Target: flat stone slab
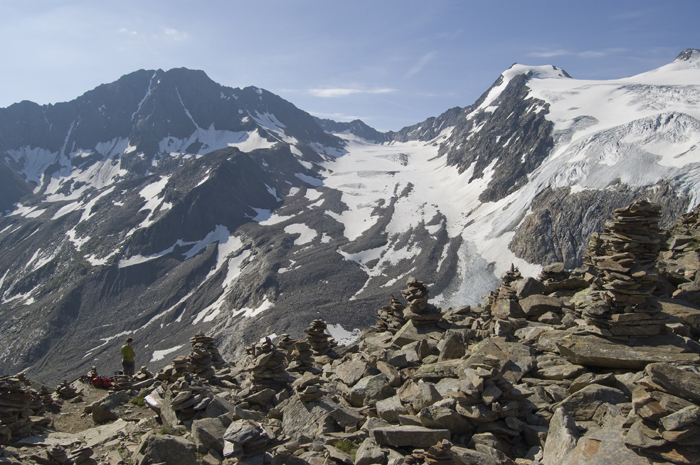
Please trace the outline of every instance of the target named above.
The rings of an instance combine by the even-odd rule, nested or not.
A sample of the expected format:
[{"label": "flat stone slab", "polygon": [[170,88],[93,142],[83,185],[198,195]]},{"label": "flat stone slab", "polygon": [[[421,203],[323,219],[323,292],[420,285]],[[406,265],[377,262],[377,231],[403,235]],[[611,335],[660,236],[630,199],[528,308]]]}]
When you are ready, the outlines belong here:
[{"label": "flat stone slab", "polygon": [[52,432],[44,434],[26,437],[16,442],[22,445],[29,445],[60,446],[65,447],[81,442],[82,438],[78,435],[70,433],[56,432]]},{"label": "flat stone slab", "polygon": [[450,440],[450,431],[447,429],[433,429],[416,426],[396,426],[394,427],[383,427],[372,429],[372,434],[376,442],[380,445],[396,447],[403,447],[410,446],[413,448],[421,448],[426,449],[433,446],[444,439]]},{"label": "flat stone slab", "polygon": [[118,419],[112,423],[98,426],[80,432],[75,435],[85,442],[87,447],[97,447],[104,444],[117,437],[120,431],[125,431],[129,423],[121,419]]},{"label": "flat stone slab", "polygon": [[594,336],[581,336],[569,335],[562,338],[555,343],[561,355],[572,363],[587,366],[594,366],[610,368],[620,368],[640,370],[650,363],[665,362],[678,362],[695,364],[700,363],[700,355],[693,353],[685,353],[675,350],[667,345],[666,338],[647,338],[637,340],[634,346],[615,342]]}]

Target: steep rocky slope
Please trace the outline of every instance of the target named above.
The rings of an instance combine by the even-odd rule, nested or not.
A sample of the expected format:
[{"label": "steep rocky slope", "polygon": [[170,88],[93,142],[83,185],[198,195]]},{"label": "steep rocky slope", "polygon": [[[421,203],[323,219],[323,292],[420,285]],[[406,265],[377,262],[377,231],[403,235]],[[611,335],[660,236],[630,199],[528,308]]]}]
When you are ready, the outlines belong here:
[{"label": "steep rocky slope", "polygon": [[[323,319],[313,319],[300,340],[285,334],[249,345],[244,355],[226,364],[214,339],[199,332],[189,340],[188,355],[173,358],[171,364],[154,374],[144,367],[134,378],[114,376],[112,390],[102,396],[89,383],[98,369],[76,381],[59,385],[54,393],[24,378],[1,377],[0,402],[8,408],[0,412],[0,453],[6,463],[84,463],[273,464],[424,464],[543,465],[606,463],[648,464],[653,463],[693,464],[698,462],[700,421],[700,309],[688,301],[697,290],[700,214],[696,208],[667,231],[658,229],[661,207],[642,200],[616,210],[602,233],[590,238],[584,266],[568,272],[561,263],[546,266],[537,279],[523,276],[514,266],[504,274],[497,290],[484,297],[482,305],[464,306],[442,311],[430,303],[430,288],[412,277],[397,285],[400,295],[377,312],[378,322],[350,346],[336,346]],[[82,407],[92,420],[78,420]]]},{"label": "steep rocky slope", "polygon": [[45,106],[24,102],[0,110],[0,141],[8,209],[0,220],[0,333],[5,343],[0,368],[9,374],[28,367],[30,375],[52,382],[84,371],[98,361],[110,372],[119,367],[113,355],[125,335],[133,335],[139,356],[157,369],[167,364],[162,353],[184,354],[193,329],[215,334],[225,355],[233,357],[263,334],[301,334],[307,321],[320,316],[334,335],[349,338],[371,323],[388,290],[411,275],[429,283],[437,306],[475,305],[500,283],[498,277],[514,263],[526,275],[536,275],[544,263],[563,262],[568,269],[581,264],[588,237],[618,208],[641,196],[663,204],[666,225],[696,203],[698,171],[698,52],[690,50],[664,68],[617,81],[577,81],[558,68],[514,65],[472,106],[452,110],[395,133],[380,134],[360,122],[348,124],[318,120],[262,88],[230,89],[210,81],[204,73],[189,70],[139,71],[91,91],[71,102]]}]

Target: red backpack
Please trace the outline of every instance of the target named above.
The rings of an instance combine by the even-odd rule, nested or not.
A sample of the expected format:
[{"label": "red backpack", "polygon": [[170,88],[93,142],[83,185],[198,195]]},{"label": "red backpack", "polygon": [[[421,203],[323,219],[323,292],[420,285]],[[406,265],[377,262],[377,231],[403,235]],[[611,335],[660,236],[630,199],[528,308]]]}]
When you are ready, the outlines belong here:
[{"label": "red backpack", "polygon": [[107,389],[112,386],[112,379],[104,377],[105,376],[98,376],[93,378],[92,379],[92,384],[94,387]]}]

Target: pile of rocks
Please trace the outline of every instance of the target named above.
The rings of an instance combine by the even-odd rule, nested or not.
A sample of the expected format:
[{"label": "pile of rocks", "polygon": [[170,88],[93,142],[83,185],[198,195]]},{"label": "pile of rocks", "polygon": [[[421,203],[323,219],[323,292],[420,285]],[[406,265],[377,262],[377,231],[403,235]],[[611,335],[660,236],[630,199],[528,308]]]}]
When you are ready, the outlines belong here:
[{"label": "pile of rocks", "polygon": [[56,410],[60,409],[61,403],[57,402],[52,393],[46,385],[42,385],[40,389],[38,394],[41,400],[41,403],[43,407],[42,409],[34,409],[34,415],[39,415],[43,413],[43,411],[48,410],[56,411]]},{"label": "pile of rocks", "polygon": [[96,465],[97,463],[91,456],[95,453],[91,447],[82,447],[74,450],[69,453],[60,445],[55,445],[45,450],[43,455],[34,454],[30,458],[40,465]]},{"label": "pile of rocks", "polygon": [[215,374],[215,369],[219,369],[223,367],[225,363],[214,343],[215,339],[206,335],[200,330],[195,336],[190,339],[192,347],[191,352],[187,358],[187,369],[192,373],[196,374],[202,378],[209,379]]},{"label": "pile of rocks", "polygon": [[310,343],[300,340],[294,343],[288,351],[287,359],[289,363],[286,369],[290,372],[304,373],[308,371],[315,372],[319,372],[315,367],[313,356],[313,351]]},{"label": "pile of rocks", "polygon": [[411,321],[414,326],[434,325],[442,319],[442,314],[441,310],[428,302],[429,296],[429,292],[424,283],[419,281],[411,276],[407,281],[407,288],[400,292],[409,305],[404,309],[403,314],[404,318]]},{"label": "pile of rocks", "polygon": [[33,397],[32,392],[24,387],[19,379],[15,377],[4,376],[0,378],[0,444],[8,443],[10,437],[25,437],[31,434],[33,423],[30,417],[34,412],[29,408]]},{"label": "pile of rocks", "polygon": [[643,379],[639,380],[632,393],[633,412],[627,421],[632,424],[625,440],[627,446],[654,459],[674,461],[680,458],[700,457],[700,409],[695,403],[700,402],[700,372],[697,367],[689,367],[688,371],[664,364],[651,364],[646,367]]},{"label": "pile of rocks", "polygon": [[122,374],[115,374],[112,380],[112,384],[111,388],[116,391],[123,390],[130,390],[132,387],[132,380],[131,376],[126,375]]},{"label": "pile of rocks", "polygon": [[132,378],[133,384],[138,383],[154,378],[154,377],[153,373],[148,370],[147,366],[142,366],[139,371],[135,373],[135,374]]},{"label": "pile of rocks", "polygon": [[174,382],[187,373],[187,368],[188,364],[187,357],[183,356],[179,356],[173,359],[172,364],[165,367],[155,376],[156,380],[170,382]]},{"label": "pile of rocks", "polygon": [[65,380],[56,387],[56,392],[60,398],[66,400],[71,399],[77,396],[78,392],[71,386],[72,385]]},{"label": "pile of rocks", "polygon": [[171,385],[163,392],[162,388],[159,388],[163,394],[163,403],[161,409],[161,415],[167,424],[171,425],[175,425],[192,420],[197,417],[199,413],[205,410],[208,406],[212,399],[205,381],[192,375],[187,375]]},{"label": "pile of rocks", "polygon": [[280,334],[277,345],[278,349],[285,351],[289,351],[294,345],[297,341],[291,338],[289,334],[285,333],[281,335]]},{"label": "pile of rocks", "polygon": [[603,234],[591,238],[585,260],[597,271],[597,277],[593,282],[589,290],[587,299],[581,301],[579,307],[581,314],[588,324],[600,328],[604,336],[649,336],[659,334],[663,329],[667,315],[661,313],[661,307],[653,294],[657,286],[659,276],[655,267],[661,244],[661,236],[658,224],[660,217],[660,206],[640,199],[627,207],[615,210],[615,220],[606,222]]},{"label": "pile of rocks", "polygon": [[225,458],[235,458],[250,457],[264,451],[273,438],[266,429],[256,421],[243,419],[231,423],[226,430],[223,436],[224,443],[223,454]]},{"label": "pile of rocks", "polygon": [[307,335],[306,338],[312,349],[315,356],[320,356],[327,355],[332,349],[329,341],[330,335],[326,333],[327,325],[322,319],[315,319],[308,328],[303,331]]},{"label": "pile of rocks", "polygon": [[521,280],[522,276],[518,268],[511,264],[511,268],[502,275],[502,282],[498,289],[493,293],[490,307],[492,316],[500,320],[507,320],[510,318],[521,318],[525,316],[518,302],[517,292],[512,285],[516,281]]},{"label": "pile of rocks", "polygon": [[297,379],[292,383],[292,387],[299,398],[303,402],[308,402],[317,400],[323,396],[324,392],[320,387],[323,381],[327,381],[320,378],[321,377],[310,372],[306,372],[303,376]]},{"label": "pile of rocks", "polygon": [[375,328],[379,331],[389,331],[395,334],[406,322],[404,315],[405,306],[395,296],[391,295],[391,300],[389,305],[382,307],[382,309],[378,311],[378,320]]},{"label": "pile of rocks", "polygon": [[277,348],[268,337],[264,342],[250,345],[246,348],[246,352],[251,358],[246,370],[252,375],[252,391],[258,391],[266,389],[278,390],[287,386],[290,380],[289,375],[285,369],[285,362],[286,358],[285,353]]}]

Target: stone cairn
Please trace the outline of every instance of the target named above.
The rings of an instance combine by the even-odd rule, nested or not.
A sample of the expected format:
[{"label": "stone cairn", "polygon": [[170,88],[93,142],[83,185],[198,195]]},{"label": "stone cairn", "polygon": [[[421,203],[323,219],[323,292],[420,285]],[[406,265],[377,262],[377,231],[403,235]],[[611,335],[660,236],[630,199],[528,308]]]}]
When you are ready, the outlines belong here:
[{"label": "stone cairn", "polygon": [[377,325],[374,327],[379,331],[388,331],[395,333],[407,322],[404,318],[404,312],[405,306],[395,296],[391,295],[391,300],[389,305],[382,307],[382,309],[378,311],[378,318]]},{"label": "stone cairn", "polygon": [[299,398],[303,402],[308,402],[316,400],[322,397],[326,393],[319,387],[323,381],[317,374],[307,371],[303,376],[297,379],[292,383],[292,387]]},{"label": "stone cairn", "polygon": [[32,455],[30,458],[40,465],[89,465],[98,464],[95,460],[91,458],[94,452],[91,447],[83,447],[70,452],[70,456],[68,453],[63,447],[56,445],[45,450],[43,455]]},{"label": "stone cairn", "polygon": [[60,398],[66,400],[71,399],[79,395],[77,391],[65,380],[56,387],[56,392]]},{"label": "stone cairn", "polygon": [[315,356],[320,356],[327,355],[332,349],[329,340],[330,336],[326,333],[327,325],[322,319],[315,319],[308,328],[303,331],[307,336],[307,340],[311,347]]},{"label": "stone cairn", "polygon": [[303,339],[298,341],[295,341],[288,353],[287,357],[288,363],[287,371],[299,373],[304,373],[309,371],[314,373],[318,372],[314,365],[313,352],[311,344]]},{"label": "stone cairn", "polygon": [[136,383],[145,381],[153,378],[155,376],[148,370],[147,366],[142,366],[138,372],[133,376],[133,382]]},{"label": "stone cairn", "polygon": [[428,289],[425,284],[412,277],[407,280],[407,289],[401,291],[402,296],[407,300],[409,305],[403,310],[403,315],[406,320],[410,320],[415,326],[419,326],[435,324],[442,319],[442,314],[440,309],[428,303],[429,295]]},{"label": "stone cairn", "polygon": [[187,370],[192,373],[196,374],[200,377],[206,379],[211,379],[215,374],[215,368],[223,368],[224,362],[219,352],[214,343],[215,339],[207,336],[200,330],[195,336],[190,339],[192,346],[191,352],[187,358]]},{"label": "stone cairn", "polygon": [[[193,418],[199,412],[205,409],[211,401],[207,388],[203,380],[190,374],[186,374],[185,376],[169,386],[170,391],[172,392],[171,409],[175,413],[177,420],[184,422]],[[170,424],[178,424],[171,419]]]},{"label": "stone cairn", "polygon": [[256,343],[246,347],[246,353],[251,356],[250,362],[246,369],[252,375],[252,386],[251,391],[255,392],[270,388],[277,391],[287,386],[289,379],[289,375],[285,369],[285,362],[286,358],[285,353],[277,348],[268,337],[264,342],[256,344]]},{"label": "stone cairn", "polygon": [[658,227],[661,207],[644,200],[638,200],[629,206],[615,210],[615,220],[606,222],[604,230],[601,234],[593,234],[589,241],[588,249],[583,262],[597,271],[597,278],[592,282],[587,298],[580,304],[578,309],[587,323],[600,328],[604,336],[649,336],[659,334],[663,328],[666,315],[661,312],[661,308],[653,294],[659,278],[655,266],[655,262],[660,250],[661,233]]},{"label": "stone cairn", "polygon": [[452,445],[448,440],[444,440],[429,448],[425,455],[425,463],[428,465],[455,465],[455,462],[451,452]]},{"label": "stone cairn", "polygon": [[115,374],[113,378],[112,383],[111,389],[116,390],[128,390],[132,388],[132,380],[130,376],[122,374]]},{"label": "stone cairn", "polygon": [[30,407],[33,396],[31,391],[23,386],[19,378],[5,376],[0,378],[0,444],[4,444],[9,442],[11,437],[25,437],[30,435],[33,424],[31,417],[33,413]]}]

